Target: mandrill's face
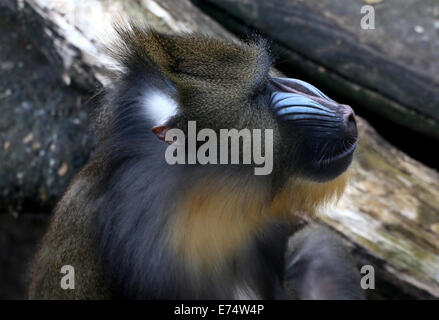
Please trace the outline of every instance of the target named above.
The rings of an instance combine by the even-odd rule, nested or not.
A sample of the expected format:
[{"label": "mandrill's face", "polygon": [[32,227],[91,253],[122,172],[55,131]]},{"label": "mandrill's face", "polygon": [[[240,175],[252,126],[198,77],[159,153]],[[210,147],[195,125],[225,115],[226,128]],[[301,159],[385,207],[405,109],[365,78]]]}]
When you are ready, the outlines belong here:
[{"label": "mandrill's face", "polygon": [[345,171],[351,163],[358,139],[358,134],[354,112],[350,106],[340,104],[329,98],[315,87],[304,81],[286,78],[270,78],[268,87],[269,95],[269,107],[278,123],[282,142],[283,141],[284,151],[287,155],[287,160],[300,175],[315,181],[327,181],[333,179]]},{"label": "mandrill's face", "polygon": [[[159,70],[175,87],[175,95],[176,113],[169,116],[168,121],[159,125],[160,133],[166,127],[177,127],[185,131],[188,121],[193,120],[197,121],[197,128],[226,129],[273,129],[274,137],[273,145],[275,172],[280,172],[280,176],[295,176],[318,182],[329,181],[342,174],[350,165],[357,142],[358,135],[354,113],[351,107],[340,104],[329,98],[312,85],[303,81],[285,78],[273,78],[268,74],[272,64],[265,42],[233,44],[194,35],[183,37],[161,35],[157,33],[152,33],[140,42],[136,41],[131,43],[136,55],[155,62]],[[133,41],[126,34],[127,41]]]}]

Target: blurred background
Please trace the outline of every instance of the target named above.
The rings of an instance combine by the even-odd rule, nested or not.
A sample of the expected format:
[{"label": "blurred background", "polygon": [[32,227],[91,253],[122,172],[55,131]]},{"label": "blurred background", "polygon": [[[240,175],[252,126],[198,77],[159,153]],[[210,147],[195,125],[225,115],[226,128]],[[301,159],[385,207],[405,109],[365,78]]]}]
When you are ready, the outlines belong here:
[{"label": "blurred background", "polygon": [[306,80],[340,102],[350,104],[359,116],[360,141],[351,183],[338,205],[322,209],[317,219],[341,234],[351,250],[359,266],[372,265],[375,271],[375,289],[367,290],[370,299],[439,299],[439,135],[439,2],[434,0],[114,0],[0,0],[0,299],[25,299],[26,278],[32,255],[47,226],[52,210],[71,179],[88,159],[94,148],[95,140],[89,127],[96,105],[93,94],[109,82],[109,72],[115,65],[103,48],[110,35],[112,23],[130,18],[144,21],[156,29],[169,33],[194,32],[232,41],[251,38],[256,34],[270,40],[275,72]]}]

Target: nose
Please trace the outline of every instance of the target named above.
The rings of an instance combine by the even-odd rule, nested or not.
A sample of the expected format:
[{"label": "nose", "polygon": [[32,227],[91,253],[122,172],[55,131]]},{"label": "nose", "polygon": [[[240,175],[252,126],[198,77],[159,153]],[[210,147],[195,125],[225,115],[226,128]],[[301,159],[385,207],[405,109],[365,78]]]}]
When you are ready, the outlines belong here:
[{"label": "nose", "polygon": [[357,137],[358,134],[356,121],[355,117],[355,113],[351,107],[347,105],[341,105],[342,109],[343,119],[343,124],[347,134],[351,137]]}]

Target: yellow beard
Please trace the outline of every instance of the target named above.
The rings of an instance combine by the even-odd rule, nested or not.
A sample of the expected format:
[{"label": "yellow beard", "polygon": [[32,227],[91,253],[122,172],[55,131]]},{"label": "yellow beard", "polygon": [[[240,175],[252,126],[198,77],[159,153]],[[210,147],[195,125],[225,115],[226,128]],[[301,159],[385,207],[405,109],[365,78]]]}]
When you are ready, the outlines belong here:
[{"label": "yellow beard", "polygon": [[253,235],[264,228],[271,220],[282,220],[293,221],[299,215],[313,215],[317,207],[341,196],[348,180],[348,174],[346,173],[329,182],[321,183],[307,181],[292,177],[274,198],[270,195],[269,188],[241,179],[204,179],[190,189],[181,203],[172,227],[171,246],[191,274],[201,274],[207,270],[221,269],[221,264],[228,262],[223,257],[232,257],[241,252],[250,243]]}]

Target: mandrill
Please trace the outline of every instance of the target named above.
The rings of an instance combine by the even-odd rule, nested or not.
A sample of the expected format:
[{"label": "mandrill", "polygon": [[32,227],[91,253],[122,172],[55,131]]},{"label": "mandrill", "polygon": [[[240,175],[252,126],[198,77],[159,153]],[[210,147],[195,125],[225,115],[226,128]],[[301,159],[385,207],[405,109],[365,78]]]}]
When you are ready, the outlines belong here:
[{"label": "mandrill", "polygon": [[[352,108],[335,102],[309,83],[295,79],[270,77],[269,72],[272,61],[264,40],[235,44],[197,35],[169,35],[134,25],[117,29],[118,41],[111,51],[122,67],[111,87],[106,90],[97,122],[99,145],[94,156],[75,178],[57,206],[49,228],[34,259],[29,288],[30,299],[363,299],[359,274],[338,236],[327,228],[314,224],[299,229],[299,217],[313,214],[320,205],[342,195],[347,179],[347,173],[357,142],[357,126]],[[259,149],[272,151],[272,170],[267,174],[256,175],[254,168],[261,163],[244,156],[244,151],[256,146],[239,135],[240,149],[205,150],[211,163],[168,163],[164,154],[177,143],[170,134],[177,129],[186,134],[191,121],[195,121],[197,133],[204,129],[218,134],[223,129],[260,130]],[[61,287],[62,269],[65,264],[74,268],[74,289]],[[180,147],[186,147],[187,159],[201,150],[200,141],[192,146],[180,141]],[[226,164],[219,160],[225,151],[243,161]]]}]

